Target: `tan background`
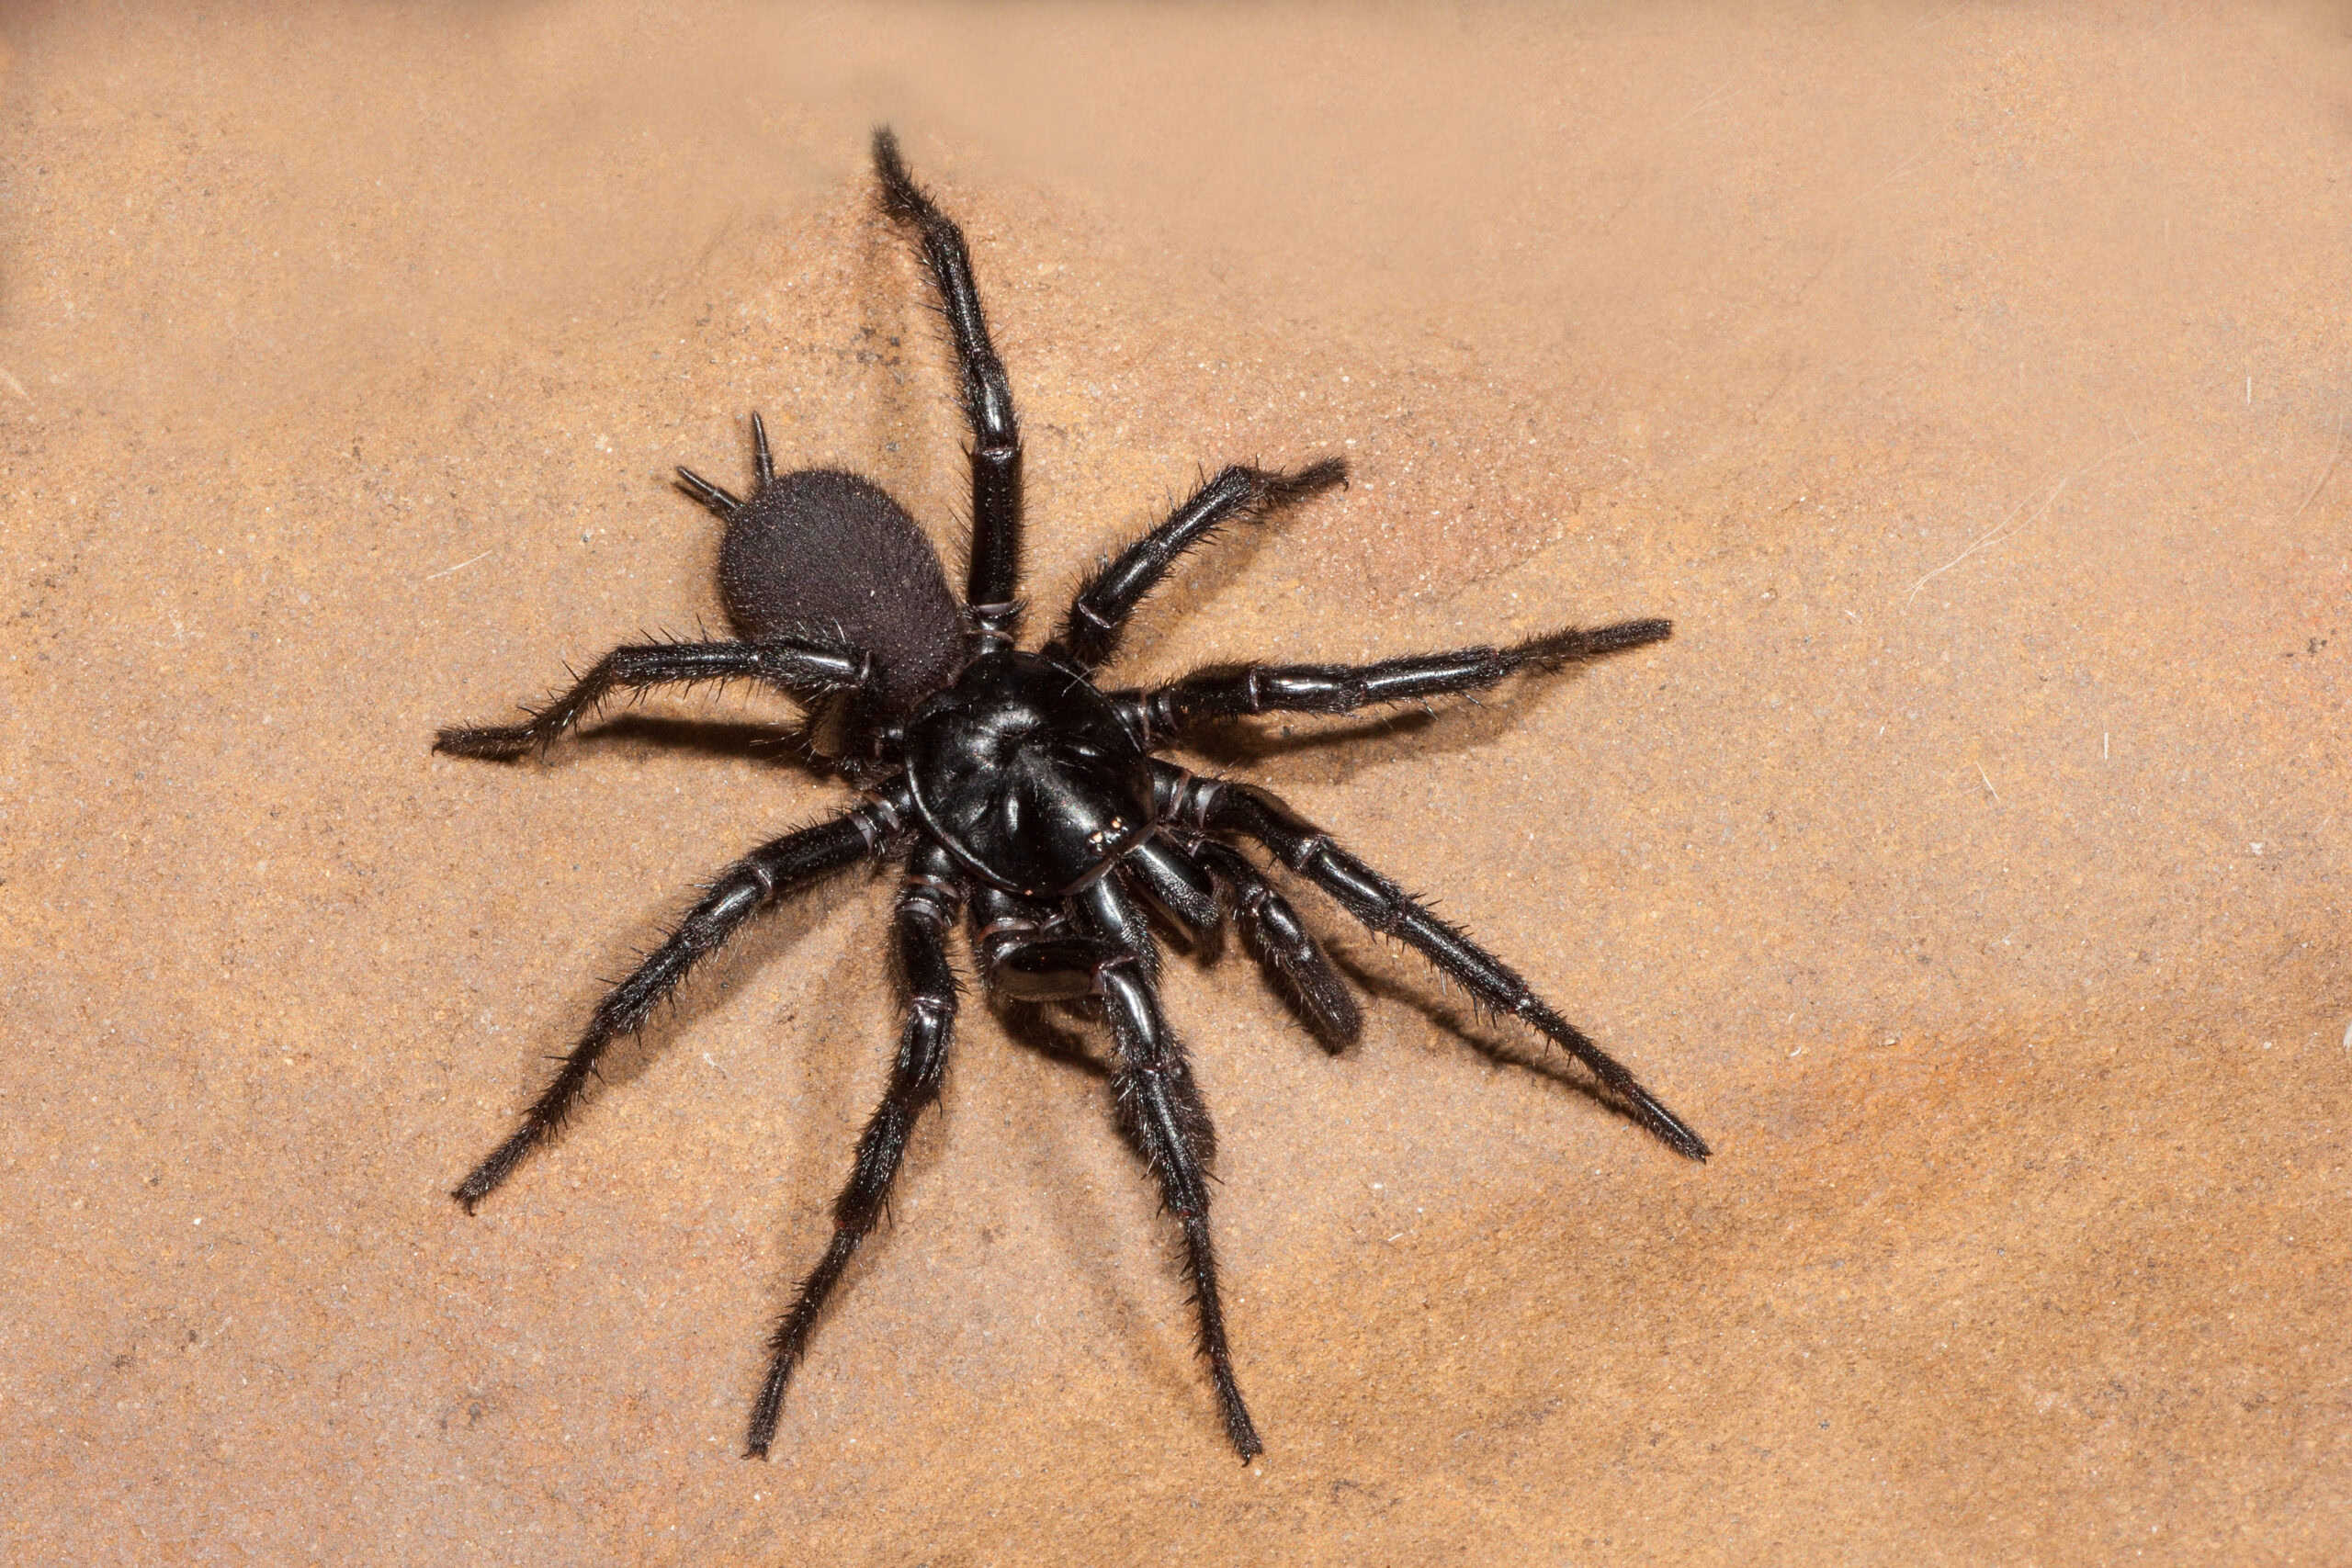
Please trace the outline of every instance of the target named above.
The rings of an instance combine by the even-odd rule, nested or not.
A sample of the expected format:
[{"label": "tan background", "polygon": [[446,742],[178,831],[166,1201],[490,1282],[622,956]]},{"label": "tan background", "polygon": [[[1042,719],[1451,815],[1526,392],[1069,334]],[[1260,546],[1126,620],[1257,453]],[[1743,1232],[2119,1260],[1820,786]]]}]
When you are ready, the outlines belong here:
[{"label": "tan background", "polygon": [[[0,718],[0,1524],[21,1562],[2334,1562],[2352,1555],[2352,1365],[2346,1303],[2346,692],[2352,692],[2352,35],[2340,10],[2021,7],[703,12],[550,6],[16,9],[0,26],[0,437],[6,496]],[[1671,644],[1432,720],[1220,757],[1267,780],[1492,941],[1718,1143],[1687,1168],[1566,1083],[1480,1055],[1437,983],[1300,899],[1379,989],[1361,1051],[1335,1064],[1303,1040],[1238,959],[1170,981],[1225,1138],[1217,1210],[1243,1375],[1271,1450],[1245,1470],[1222,1448],[1156,1206],[1084,1070],[1022,1050],[970,1009],[948,1091],[789,1400],[774,1464],[735,1458],[769,1320],[810,1260],[894,1033],[876,884],[770,921],[667,1015],[568,1137],[469,1221],[441,1194],[502,1133],[595,998],[705,873],[832,798],[752,743],[773,704],[682,697],[523,769],[429,757],[435,723],[493,717],[620,638],[713,615],[714,525],[664,483],[678,460],[739,481],[755,405],[787,461],[864,466],[953,540],[960,469],[946,367],[908,262],[870,213],[863,140],[883,117],[969,233],[1025,412],[1041,600],[1221,459],[1348,454],[1359,483],[1193,570],[1150,615],[1138,676],[1241,651],[1354,657],[1645,613],[1676,618]]]}]

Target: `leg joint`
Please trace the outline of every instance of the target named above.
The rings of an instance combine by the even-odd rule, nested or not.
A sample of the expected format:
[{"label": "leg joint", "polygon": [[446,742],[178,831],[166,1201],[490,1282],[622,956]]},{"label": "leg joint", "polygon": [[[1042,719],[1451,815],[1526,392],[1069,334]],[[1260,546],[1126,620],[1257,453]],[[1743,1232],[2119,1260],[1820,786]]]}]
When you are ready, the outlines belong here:
[{"label": "leg joint", "polygon": [[1283,861],[1294,870],[1306,873],[1312,863],[1325,854],[1333,842],[1328,834],[1316,832],[1296,840],[1281,851]]},{"label": "leg joint", "polygon": [[877,791],[867,795],[864,803],[850,814],[850,819],[865,840],[869,852],[878,851],[884,842],[903,831],[904,818],[899,807],[888,795]]},{"label": "leg joint", "polygon": [[762,902],[774,898],[777,890],[774,874],[760,859],[751,858],[740,863],[740,871],[757,883]]}]

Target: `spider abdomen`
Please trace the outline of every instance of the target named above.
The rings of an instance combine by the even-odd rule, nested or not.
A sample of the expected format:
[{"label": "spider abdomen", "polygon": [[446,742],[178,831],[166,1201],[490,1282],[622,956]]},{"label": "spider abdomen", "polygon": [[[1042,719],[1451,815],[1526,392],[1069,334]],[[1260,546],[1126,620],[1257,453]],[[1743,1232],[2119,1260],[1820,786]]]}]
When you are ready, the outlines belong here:
[{"label": "spider abdomen", "polygon": [[1151,791],[1143,752],[1108,702],[1084,677],[1035,653],[1000,652],[982,656],[915,713],[905,731],[908,774],[917,809],[938,839],[967,867],[998,886],[1033,897],[1059,898],[1081,889],[1153,829]]},{"label": "spider abdomen", "polygon": [[860,476],[839,470],[811,469],[782,474],[763,484],[729,516],[719,559],[719,589],[729,618],[744,639],[755,642],[811,631],[836,631],[875,657],[878,696],[884,709],[902,714],[951,680],[963,651],[959,612],[936,553],[918,525],[889,494]]}]

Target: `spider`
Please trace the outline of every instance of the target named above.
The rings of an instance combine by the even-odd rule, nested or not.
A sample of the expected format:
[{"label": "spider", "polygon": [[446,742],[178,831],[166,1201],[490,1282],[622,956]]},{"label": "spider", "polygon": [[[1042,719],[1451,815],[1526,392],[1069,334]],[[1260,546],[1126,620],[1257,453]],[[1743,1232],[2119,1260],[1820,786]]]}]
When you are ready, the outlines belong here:
[{"label": "spider", "polygon": [[947,938],[961,919],[981,981],[1013,1004],[1066,1004],[1108,1026],[1116,1116],[1180,1226],[1199,1337],[1227,1438],[1246,1462],[1263,1449],[1233,1373],[1208,1218],[1213,1124],[1158,995],[1159,927],[1204,942],[1232,922],[1272,986],[1316,1040],[1336,1053],[1360,1034],[1359,1004],[1282,891],[1240,845],[1253,844],[1373,931],[1414,947],[1487,1010],[1523,1021],[1585,1065],[1621,1110],[1684,1156],[1706,1158],[1703,1140],[1508,966],[1261,786],[1191,773],[1154,755],[1207,723],[1267,713],[1333,714],[1488,688],[1516,671],[1555,670],[1667,639],[1671,624],[1652,618],[1361,665],[1249,663],[1206,668],[1150,690],[1098,686],[1136,608],[1185,553],[1227,525],[1263,519],[1345,482],[1336,457],[1289,471],[1228,466],[1084,581],[1054,634],[1033,652],[1018,647],[1023,448],[1007,375],[991,344],[962,233],[913,180],[887,127],[871,144],[881,209],[916,242],[954,345],[970,446],[971,539],[967,592],[959,604],[926,535],[885,491],[853,472],[819,468],[776,474],[763,423],[752,415],[755,485],[745,499],[682,467],[677,484],[725,523],[718,586],[739,640],[620,646],[523,724],[442,728],[437,751],[501,760],[544,749],[616,691],[740,677],[766,683],[804,705],[823,761],[860,795],[847,811],[757,847],[720,873],[668,938],[603,998],[549,1085],[452,1195],[470,1213],[573,1111],[605,1052],[759,912],[862,863],[902,863],[891,937],[909,996],[889,1086],[861,1135],[827,1248],[776,1325],[747,1435],[746,1458],[767,1455],[786,1387],[825,1302],[882,1213],[914,1122],[939,1092],[961,992]]}]

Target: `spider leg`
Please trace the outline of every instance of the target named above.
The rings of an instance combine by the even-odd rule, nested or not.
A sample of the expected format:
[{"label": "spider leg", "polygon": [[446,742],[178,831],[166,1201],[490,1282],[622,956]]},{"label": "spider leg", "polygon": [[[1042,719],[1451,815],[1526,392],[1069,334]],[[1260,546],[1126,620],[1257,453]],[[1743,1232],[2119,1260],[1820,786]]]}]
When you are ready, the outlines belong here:
[{"label": "spider leg", "polygon": [[1227,522],[1253,520],[1346,481],[1344,460],[1330,457],[1292,473],[1231,466],[1219,472],[1159,525],[1091,575],[1074,598],[1053,648],[1078,669],[1090,671],[1110,659],[1135,608],[1166,576],[1179,558]]},{"label": "spider leg", "polygon": [[884,212],[915,231],[954,341],[961,376],[961,400],[974,443],[970,454],[973,534],[967,600],[980,631],[983,646],[1008,646],[1018,630],[1022,506],[1022,445],[1008,376],[991,343],[963,235],[956,224],[943,214],[908,173],[893,133],[883,127],[873,135],[873,153]]},{"label": "spider leg", "polygon": [[1291,906],[1246,856],[1222,842],[1204,838],[1193,848],[1194,856],[1228,889],[1234,918],[1245,942],[1287,1003],[1319,1043],[1335,1055],[1360,1038],[1363,1014],[1352,994]]},{"label": "spider leg", "polygon": [[1075,921],[989,886],[974,893],[975,942],[989,987],[1005,996],[1027,1003],[1099,998],[1123,1065],[1113,1082],[1122,1127],[1161,1185],[1163,1199],[1182,1227],[1199,1323],[1199,1350],[1209,1365],[1228,1437],[1245,1460],[1263,1450],[1234,1379],[1217,1288],[1215,1254],[1207,1222],[1206,1163],[1214,1156],[1215,1133],[1181,1047],[1160,1011],[1149,958],[1136,944],[1150,942],[1140,913],[1114,878],[1105,875],[1070,901]]},{"label": "spider leg", "polygon": [[876,800],[760,847],[725,870],[667,939],[599,1003],[581,1038],[549,1085],[526,1112],[521,1125],[469,1175],[451,1194],[469,1213],[503,1181],[522,1158],[566,1120],[613,1039],[640,1028],[655,1005],[673,990],[697,961],[719,949],[754,913],[778,899],[880,852],[900,817],[897,805]]},{"label": "spider leg", "polygon": [[804,701],[833,693],[866,688],[874,679],[872,656],[838,639],[812,636],[780,638],[766,642],[659,643],[619,647],[604,656],[587,673],[521,725],[446,728],[438,731],[433,750],[458,756],[506,759],[545,747],[582,719],[616,688],[637,689],[736,678],[762,680]]},{"label": "spider leg", "polygon": [[1206,1166],[1215,1155],[1215,1132],[1180,1043],[1162,1013],[1150,967],[1131,942],[1142,921],[1114,878],[1103,877],[1074,900],[1080,925],[1094,938],[1090,987],[1099,998],[1123,1066],[1113,1080],[1121,1125],[1160,1184],[1165,1206],[1176,1215],[1182,1232],[1198,1323],[1198,1352],[1207,1360],[1228,1438],[1245,1461],[1263,1450],[1235,1379],[1217,1283],[1216,1262],[1209,1224]]},{"label": "spider leg", "polygon": [[1584,1063],[1646,1129],[1686,1157],[1703,1160],[1711,1152],[1705,1141],[1638,1082],[1631,1072],[1545,1003],[1513,970],[1291,810],[1271,793],[1252,786],[1198,780],[1187,787],[1186,809],[1208,829],[1242,834],[1266,846],[1284,865],[1314,881],[1366,927],[1410,944],[1487,1008],[1524,1021]]},{"label": "spider leg", "polygon": [[912,860],[894,919],[897,951],[910,993],[907,1017],[888,1089],[860,1137],[851,1175],[834,1204],[836,1230],[820,1262],[808,1275],[770,1339],[771,1361],[749,1426],[745,1457],[766,1457],[775,1434],[786,1385],[829,1293],[881,1214],[913,1125],[923,1108],[937,1098],[958,1006],[958,987],[945,948],[945,937],[963,902],[945,852],[929,845]]},{"label": "spider leg", "polygon": [[1149,692],[1126,691],[1109,694],[1130,727],[1147,747],[1163,746],[1201,722],[1274,711],[1340,715],[1372,705],[1482,690],[1523,669],[1550,671],[1664,640],[1672,634],[1670,621],[1645,618],[1589,629],[1569,627],[1505,648],[1485,647],[1400,657],[1363,665],[1249,664],[1200,670]]}]

